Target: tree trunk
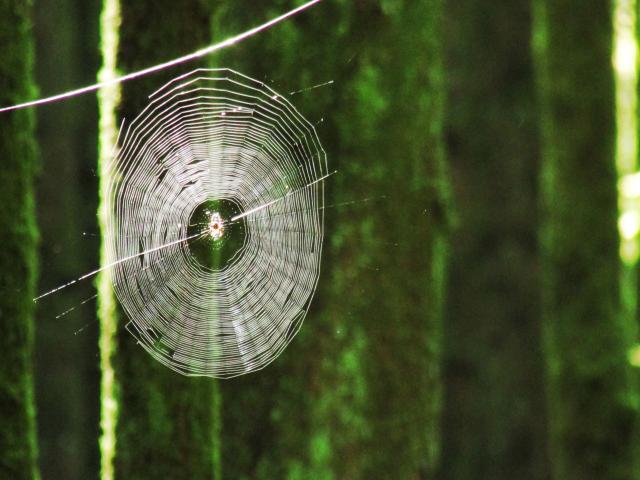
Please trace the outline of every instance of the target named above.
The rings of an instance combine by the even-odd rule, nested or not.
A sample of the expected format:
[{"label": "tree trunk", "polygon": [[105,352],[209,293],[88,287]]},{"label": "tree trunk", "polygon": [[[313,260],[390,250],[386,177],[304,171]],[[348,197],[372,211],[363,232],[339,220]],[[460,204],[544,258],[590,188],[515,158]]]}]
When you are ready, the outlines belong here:
[{"label": "tree trunk", "polygon": [[445,13],[448,82],[447,135],[458,219],[453,241],[445,339],[445,387],[442,478],[447,480],[478,479],[505,480],[529,480],[546,478],[544,398],[538,290],[536,191],[539,148],[535,99],[531,94],[535,81],[530,49],[531,7],[527,2],[462,0],[450,3]]},{"label": "tree trunk", "polygon": [[[32,110],[20,110],[0,114],[0,153],[2,168],[0,178],[0,246],[0,291],[4,293],[0,298],[0,348],[2,364],[0,380],[0,413],[1,417],[0,440],[0,478],[31,479],[38,478],[33,377],[34,302],[37,268],[37,231],[35,218],[34,177],[37,170],[37,151],[34,136],[34,115]],[[12,47],[3,49],[0,59],[0,105],[9,105],[32,99],[36,93],[33,77],[34,46],[31,31],[31,1],[10,0],[0,3],[0,44]]]},{"label": "tree trunk", "polygon": [[605,0],[590,1],[588,10],[579,0],[534,0],[533,43],[541,104],[542,159],[541,178],[541,222],[540,241],[542,268],[543,329],[550,423],[550,454],[554,478],[583,480],[636,479],[638,475],[634,432],[637,424],[637,395],[627,352],[635,333],[633,322],[620,313],[616,175],[614,159],[614,95],[611,61],[612,30],[610,2]]},{"label": "tree trunk", "polygon": [[[42,477],[48,479],[83,480],[96,477],[99,463],[99,452],[96,437],[99,414],[99,374],[96,360],[98,331],[93,302],[80,303],[94,294],[92,281],[64,289],[42,300],[36,320],[36,369],[39,461]],[[89,95],[43,108],[36,108],[38,137],[42,161],[37,188],[37,218],[41,235],[40,250],[41,273],[39,290],[46,290],[65,283],[94,268],[98,262],[98,239],[96,235],[97,179],[95,175],[95,157],[97,137],[86,134],[97,129],[97,105],[93,96]],[[54,9],[49,1],[37,1],[34,10],[34,28],[37,57],[35,68],[37,82],[43,93],[61,92],[70,87],[93,83],[99,66],[98,41],[98,25],[99,3],[82,0],[56,0]],[[55,317],[73,308],[66,316]]]},{"label": "tree trunk", "polygon": [[[104,413],[113,407],[109,399],[103,398],[103,478],[134,479],[166,478],[210,479],[220,477],[218,454],[219,443],[217,421],[219,407],[216,382],[209,378],[190,378],[181,376],[157,362],[142,349],[124,327],[127,321],[124,313],[109,306],[111,292],[106,275],[100,288],[103,313],[101,347],[103,359],[103,396],[111,396],[114,391],[117,404],[117,420],[115,427],[115,457],[110,465],[113,442],[108,433],[112,425]],[[207,1],[186,0],[178,5],[172,0],[150,0],[112,4],[113,0],[106,0],[103,15],[103,55],[105,66],[104,76],[115,74],[108,62],[113,31],[107,28],[109,13],[115,18],[120,10],[116,67],[119,71],[130,72],[189,52],[209,43],[211,11]],[[124,119],[131,122],[148,102],[148,95],[172,78],[197,66],[193,64],[181,69],[176,69],[122,85],[117,108],[113,101],[118,95],[117,91],[108,99],[104,93],[101,100],[102,136],[110,128],[108,118],[115,116],[117,126]],[[116,387],[111,389],[112,374]],[[103,152],[108,148],[103,140]]]},{"label": "tree trunk", "polygon": [[[387,478],[401,479],[432,478],[439,456],[441,318],[446,252],[445,232],[447,213],[442,127],[444,88],[441,43],[441,1],[422,2],[325,2],[290,21],[215,58],[217,65],[234,68],[263,81],[284,94],[297,91],[290,100],[316,126],[329,160],[329,170],[339,169],[337,174],[326,181],[325,240],[323,264],[317,295],[300,333],[275,363],[253,376],[224,383],[222,390],[224,409],[223,430],[225,438],[237,438],[237,444],[226,443],[223,450],[224,471],[232,478],[352,479]],[[213,32],[220,39],[259,18],[267,18],[291,6],[289,1],[267,11],[253,2],[225,2],[216,13]]]}]

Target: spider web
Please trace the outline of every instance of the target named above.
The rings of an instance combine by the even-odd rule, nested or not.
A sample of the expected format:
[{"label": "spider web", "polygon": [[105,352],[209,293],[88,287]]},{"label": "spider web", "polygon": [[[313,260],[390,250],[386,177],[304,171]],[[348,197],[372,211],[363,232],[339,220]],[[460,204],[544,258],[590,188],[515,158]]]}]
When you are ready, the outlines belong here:
[{"label": "spider web", "polygon": [[[126,327],[155,359],[181,374],[227,378],[258,370],[274,360],[296,334],[306,314],[318,281],[323,234],[323,179],[328,176],[326,158],[313,125],[301,116],[290,102],[264,84],[229,69],[199,69],[171,81],[150,96],[151,102],[123,132],[120,148],[108,166],[108,218],[106,236],[107,265],[112,267],[113,288],[130,321]],[[194,254],[196,248],[214,252],[220,241],[210,236],[210,224],[194,221],[194,213],[205,204],[220,205],[224,201],[236,210],[223,219],[225,240],[237,239],[234,253],[212,265],[201,263]]]}]

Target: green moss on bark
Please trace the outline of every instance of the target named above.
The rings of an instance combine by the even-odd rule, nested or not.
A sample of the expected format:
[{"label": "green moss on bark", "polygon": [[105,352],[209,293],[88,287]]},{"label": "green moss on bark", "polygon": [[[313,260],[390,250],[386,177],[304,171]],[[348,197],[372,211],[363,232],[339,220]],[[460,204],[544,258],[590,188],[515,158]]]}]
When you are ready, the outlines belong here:
[{"label": "green moss on bark", "polygon": [[606,0],[591,1],[587,10],[579,0],[534,0],[533,48],[536,58],[540,99],[543,154],[540,183],[541,193],[541,221],[540,242],[542,266],[543,326],[550,423],[550,456],[555,479],[633,479],[638,477],[634,431],[637,425],[637,391],[626,355],[636,327],[620,310],[616,178],[614,156],[614,92],[611,62],[611,3]]},{"label": "green moss on bark", "polygon": [[[0,289],[2,293],[0,300],[0,356],[3,366],[0,370],[0,448],[1,452],[0,477],[16,479],[38,479],[33,378],[33,323],[35,290],[37,270],[37,234],[34,199],[34,179],[37,169],[37,150],[34,135],[34,115],[32,110],[21,110],[2,114],[0,118],[0,156],[1,160],[0,189]],[[30,17],[31,1],[8,0],[0,3],[0,44],[11,48],[4,48],[0,57],[0,105],[9,105],[32,99],[36,93],[33,78],[33,62],[34,52]]]},{"label": "green moss on bark", "polygon": [[[439,457],[441,312],[446,262],[447,185],[445,180],[442,130],[444,93],[441,51],[441,1],[422,2],[399,1],[325,2],[293,20],[215,58],[218,65],[238,69],[285,93],[333,80],[333,85],[298,93],[292,99],[298,109],[318,126],[320,138],[327,152],[331,169],[340,172],[325,183],[327,205],[386,195],[386,199],[325,210],[325,243],[319,288],[304,326],[285,352],[273,364],[256,375],[224,383],[222,390],[225,403],[223,430],[225,438],[237,438],[237,445],[226,444],[223,450],[224,470],[233,478],[294,479],[431,478]],[[287,9],[295,2],[281,1],[268,11],[248,1],[228,1],[216,13],[213,30],[215,39]]]}]

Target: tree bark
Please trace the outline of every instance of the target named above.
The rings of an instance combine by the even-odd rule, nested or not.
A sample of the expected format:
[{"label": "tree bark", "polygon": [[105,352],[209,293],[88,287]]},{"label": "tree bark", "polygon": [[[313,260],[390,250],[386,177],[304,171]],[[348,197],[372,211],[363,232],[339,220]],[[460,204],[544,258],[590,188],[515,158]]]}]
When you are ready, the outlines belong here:
[{"label": "tree bark", "polygon": [[[290,100],[317,128],[329,160],[329,169],[339,172],[326,181],[325,240],[322,271],[317,294],[303,328],[279,359],[258,374],[224,383],[222,393],[225,406],[223,426],[224,437],[238,440],[223,446],[223,468],[232,478],[353,479],[393,478],[398,479],[432,478],[439,459],[441,320],[446,261],[447,187],[444,165],[443,133],[444,89],[441,38],[442,2],[434,0],[423,2],[325,2],[290,21],[214,58],[218,66],[232,67],[265,82],[282,93],[295,92]],[[213,32],[220,39],[259,18],[268,18],[291,6],[291,2],[279,2],[279,8],[266,10],[248,1],[225,2],[216,13]]]},{"label": "tree bark", "polygon": [[[125,329],[126,316],[119,310],[116,318],[102,319],[105,332],[115,322],[116,330],[114,335],[104,335],[101,341],[103,352],[108,350],[116,384],[117,420],[115,431],[115,457],[113,461],[113,477],[120,479],[178,478],[199,479],[220,478],[218,420],[219,406],[216,382],[209,378],[183,377],[157,362],[142,349]],[[201,0],[186,0],[177,4],[173,0],[124,2],[120,6],[120,23],[117,56],[117,69],[122,72],[130,72],[189,52],[209,43],[211,10],[208,2]],[[121,86],[120,100],[115,110],[118,126],[123,118],[131,122],[148,102],[148,95],[172,78],[198,66],[191,64],[182,69],[178,68]],[[109,471],[107,452],[103,447],[103,479]],[[103,111],[101,115],[113,115],[113,111]],[[103,43],[109,42],[103,29]],[[103,377],[111,373],[103,367]]]},{"label": "tree bark", "polygon": [[614,93],[611,53],[612,40],[611,3],[606,0],[591,1],[588,9],[578,0],[534,0],[533,47],[536,62],[541,109],[542,161],[540,182],[541,206],[540,244],[542,267],[543,328],[550,427],[550,455],[554,479],[617,480],[638,478],[635,432],[637,421],[637,391],[627,353],[636,331],[633,322],[620,312],[616,177],[614,157]]},{"label": "tree bark", "polygon": [[527,2],[462,0],[450,3],[445,12],[445,34],[448,88],[447,129],[448,148],[455,194],[457,219],[452,241],[452,260],[447,307],[445,341],[445,386],[442,479],[453,480],[473,478],[499,480],[547,478],[545,403],[541,345],[537,237],[537,182],[539,150],[535,98],[532,94],[535,82],[530,46],[531,8]]},{"label": "tree bark", "polygon": [[[0,246],[0,291],[4,293],[0,298],[0,356],[3,366],[0,370],[0,414],[2,427],[0,431],[0,476],[4,478],[21,479],[38,478],[33,375],[34,303],[37,269],[37,241],[38,235],[35,216],[34,178],[38,168],[34,113],[30,110],[18,110],[0,115],[0,153],[2,168],[0,179]],[[10,0],[0,3],[0,44],[11,48],[3,48],[0,60],[0,105],[10,105],[31,99],[37,94],[33,78],[34,47],[31,29],[31,1]]]},{"label": "tree bark", "polygon": [[[95,438],[98,430],[99,406],[96,400],[99,396],[99,368],[96,362],[98,330],[93,302],[81,303],[94,294],[92,282],[88,281],[79,285],[59,291],[43,300],[38,308],[36,322],[36,369],[39,464],[44,479],[84,480],[95,477],[99,467],[99,451]],[[65,283],[95,268],[98,262],[98,246],[96,212],[97,205],[95,168],[96,136],[86,134],[97,129],[97,105],[93,96],[88,95],[47,107],[36,108],[38,139],[42,161],[37,188],[37,217],[41,236],[40,261],[43,266],[40,275],[40,289],[46,290]],[[34,9],[34,29],[37,57],[35,71],[37,83],[43,93],[60,92],[73,86],[93,83],[99,66],[98,37],[99,2],[88,2],[84,0],[56,0],[54,9],[52,2],[38,1]],[[73,309],[66,316],[55,318],[69,309]]]}]

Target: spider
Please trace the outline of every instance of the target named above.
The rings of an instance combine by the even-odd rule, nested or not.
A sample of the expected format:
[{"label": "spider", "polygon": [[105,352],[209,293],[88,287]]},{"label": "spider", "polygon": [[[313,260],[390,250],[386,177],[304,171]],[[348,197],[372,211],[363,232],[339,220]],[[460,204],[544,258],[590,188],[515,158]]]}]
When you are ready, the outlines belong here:
[{"label": "spider", "polygon": [[224,223],[219,213],[214,211],[211,215],[208,227],[209,233],[214,240],[221,238],[224,233]]}]

